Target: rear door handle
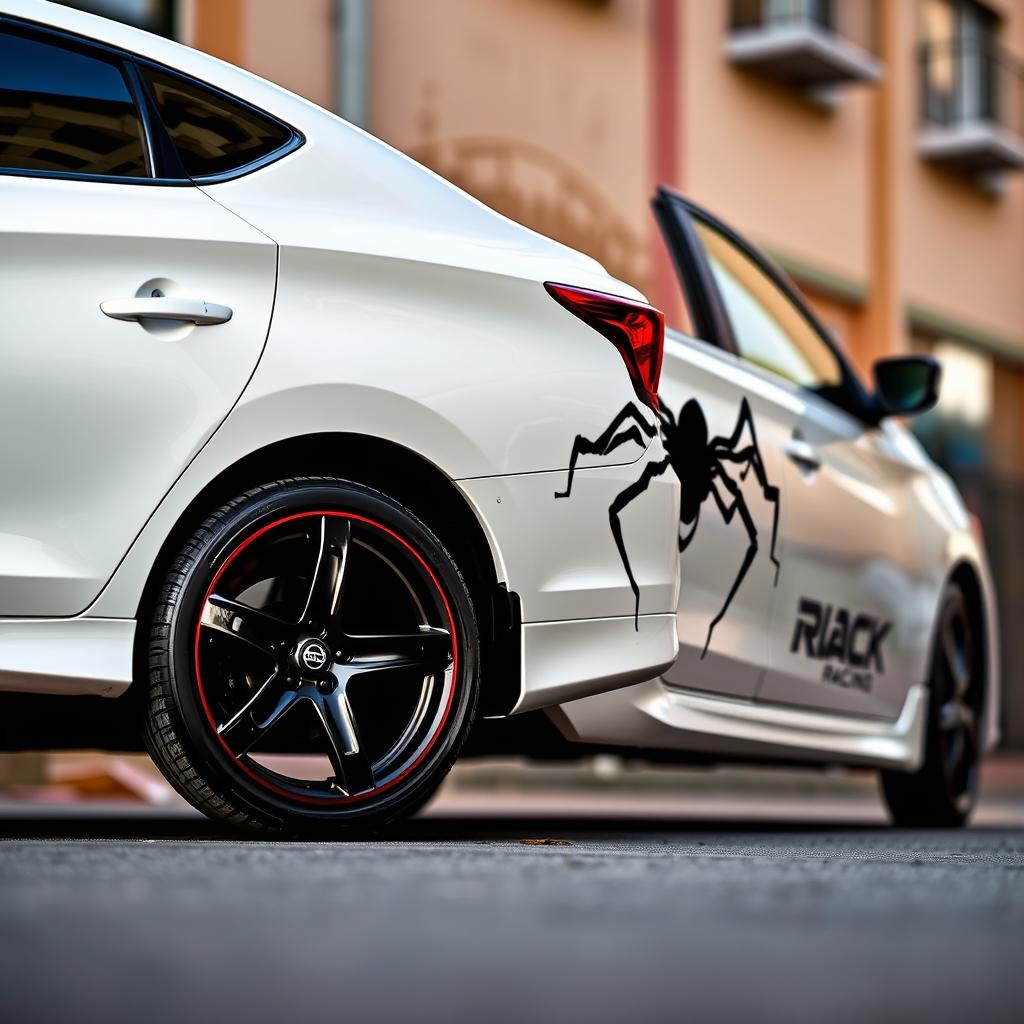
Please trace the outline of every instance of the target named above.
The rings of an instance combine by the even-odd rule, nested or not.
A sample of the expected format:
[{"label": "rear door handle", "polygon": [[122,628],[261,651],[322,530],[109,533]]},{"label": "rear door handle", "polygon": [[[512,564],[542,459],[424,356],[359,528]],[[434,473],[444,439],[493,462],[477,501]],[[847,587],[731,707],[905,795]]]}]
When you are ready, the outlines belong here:
[{"label": "rear door handle", "polygon": [[821,465],[821,460],[813,446],[801,438],[793,437],[786,442],[784,450],[788,458],[803,469],[810,471],[819,469]]},{"label": "rear door handle", "polygon": [[132,322],[145,319],[174,320],[188,322],[198,325],[213,325],[225,323],[232,318],[233,312],[229,307],[200,300],[170,296],[140,297],[121,300],[109,300],[100,304],[101,311],[110,318]]}]

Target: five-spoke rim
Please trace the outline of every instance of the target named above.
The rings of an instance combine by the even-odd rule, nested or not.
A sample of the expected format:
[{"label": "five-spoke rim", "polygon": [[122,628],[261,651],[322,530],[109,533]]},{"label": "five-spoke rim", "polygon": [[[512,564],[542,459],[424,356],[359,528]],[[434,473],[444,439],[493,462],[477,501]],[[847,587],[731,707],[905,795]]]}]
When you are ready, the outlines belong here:
[{"label": "five-spoke rim", "polygon": [[958,596],[946,602],[940,625],[937,672],[934,684],[933,698],[938,701],[937,716],[939,754],[949,795],[957,805],[969,804],[973,795],[979,753],[978,690],[975,678],[973,638],[967,610],[962,599]]},{"label": "five-spoke rim", "polygon": [[[396,785],[418,767],[440,737],[452,706],[458,679],[458,643],[453,615],[444,589],[422,555],[394,530],[365,516],[331,509],[288,514],[263,526],[238,542],[217,570],[201,603],[195,634],[194,671],[200,702],[217,741],[243,772],[278,795],[305,802],[335,804],[364,800]],[[265,752],[325,755],[330,768],[326,778],[307,778],[267,765]]]}]

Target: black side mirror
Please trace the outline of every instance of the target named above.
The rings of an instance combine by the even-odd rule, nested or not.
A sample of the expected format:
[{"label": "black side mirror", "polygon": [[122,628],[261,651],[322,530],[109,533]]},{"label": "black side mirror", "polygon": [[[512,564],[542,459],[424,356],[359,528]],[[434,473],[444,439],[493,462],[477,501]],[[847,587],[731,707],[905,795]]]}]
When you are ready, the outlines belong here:
[{"label": "black side mirror", "polygon": [[873,368],[875,381],[875,394],[880,419],[889,416],[906,416],[918,414],[932,408],[938,400],[941,366],[934,358],[927,356],[899,356],[876,361]]}]

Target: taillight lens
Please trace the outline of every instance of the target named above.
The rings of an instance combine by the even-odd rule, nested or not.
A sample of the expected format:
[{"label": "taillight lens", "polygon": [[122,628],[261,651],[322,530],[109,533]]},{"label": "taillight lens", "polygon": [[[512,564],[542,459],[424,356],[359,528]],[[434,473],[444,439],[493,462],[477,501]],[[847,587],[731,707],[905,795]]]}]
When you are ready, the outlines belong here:
[{"label": "taillight lens", "polygon": [[546,281],[545,288],[554,299],[614,344],[622,356],[637,395],[645,403],[655,410],[658,406],[657,395],[662,364],[664,343],[664,318],[660,311],[647,305],[604,293]]}]

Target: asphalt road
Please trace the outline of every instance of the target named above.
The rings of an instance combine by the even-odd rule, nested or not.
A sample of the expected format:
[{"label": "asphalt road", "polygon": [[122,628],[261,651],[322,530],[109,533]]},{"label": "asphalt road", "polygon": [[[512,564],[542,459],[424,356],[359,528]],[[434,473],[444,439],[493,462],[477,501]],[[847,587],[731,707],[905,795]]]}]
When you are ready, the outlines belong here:
[{"label": "asphalt road", "polygon": [[[1024,1016],[1024,829],[988,826],[964,832],[908,833],[872,826],[708,820],[438,816],[416,821],[378,842],[242,842],[191,816],[21,818],[7,814],[0,831],[0,1019],[47,1021],[507,1021],[816,1020],[1021,1020]],[[523,839],[560,840],[571,845],[525,845]]]}]

